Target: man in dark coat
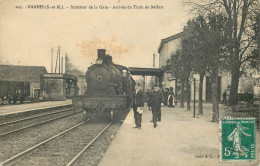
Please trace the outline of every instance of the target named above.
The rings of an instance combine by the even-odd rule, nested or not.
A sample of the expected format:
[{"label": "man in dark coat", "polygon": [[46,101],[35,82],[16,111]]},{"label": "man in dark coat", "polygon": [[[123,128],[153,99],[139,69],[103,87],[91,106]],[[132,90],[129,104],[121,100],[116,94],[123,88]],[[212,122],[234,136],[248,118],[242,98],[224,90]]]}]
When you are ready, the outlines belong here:
[{"label": "man in dark coat", "polygon": [[135,87],[136,90],[135,93],[132,94],[131,103],[131,109],[132,107],[134,112],[135,124],[136,126],[133,128],[137,128],[141,129],[142,112],[138,112],[139,110],[143,110],[144,104],[144,99],[145,101],[144,94],[143,92],[142,92],[140,84],[137,83]]},{"label": "man in dark coat", "polygon": [[151,88],[149,92],[147,101],[149,112],[151,109],[151,107],[149,102],[151,93],[154,91],[154,87],[151,87]]},{"label": "man in dark coat", "polygon": [[227,97],[226,89],[223,93],[223,97],[222,104],[225,103],[226,105],[226,95]]},{"label": "man in dark coat", "polygon": [[160,89],[156,84],[154,87],[154,91],[152,91],[150,95],[149,102],[148,102],[152,109],[153,119],[154,128],[156,128],[157,124],[157,120],[160,121],[161,121],[161,105],[163,105],[164,99],[163,94]]}]

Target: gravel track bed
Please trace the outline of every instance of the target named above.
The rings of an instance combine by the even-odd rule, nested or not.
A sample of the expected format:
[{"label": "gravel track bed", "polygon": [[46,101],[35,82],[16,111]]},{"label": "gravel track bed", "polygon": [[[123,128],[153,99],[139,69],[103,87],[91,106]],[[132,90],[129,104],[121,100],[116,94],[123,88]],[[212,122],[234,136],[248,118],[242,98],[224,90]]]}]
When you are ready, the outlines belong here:
[{"label": "gravel track bed", "polygon": [[13,114],[5,116],[0,116],[0,124],[8,122],[17,120],[22,119],[33,116],[47,114],[45,113],[55,112],[71,108],[74,108],[71,106],[66,106],[68,107],[54,108],[53,108],[45,110],[37,111],[38,110],[34,111],[25,112],[21,113]]},{"label": "gravel track bed", "polygon": [[129,112],[129,111],[126,110],[122,112],[118,121],[117,122],[112,124],[87,150],[82,154],[78,160],[77,159],[73,165],[74,166],[97,166],[99,162],[105,153],[119,129],[123,122],[123,121]]},{"label": "gravel track bed", "polygon": [[85,151],[82,155],[73,165],[74,166],[94,166],[98,165],[99,162],[102,157],[105,153],[109,146],[115,136],[121,125],[121,123],[116,123],[114,124],[113,124],[97,139],[90,148]]},{"label": "gravel track bed", "polygon": [[[43,125],[39,125],[35,127],[25,130],[22,131],[24,132],[19,132],[15,134],[11,134],[6,136],[0,137],[0,162],[5,160],[22,151],[26,150],[26,149],[35,145],[50,137],[59,133],[81,122],[82,122],[83,113],[80,113],[75,115],[60,119]],[[78,108],[77,111],[79,110]]]},{"label": "gravel track bed", "polygon": [[102,122],[104,123],[98,122],[100,123],[87,123],[80,126],[74,130],[70,131],[70,132],[63,135],[50,142],[45,144],[39,148],[28,154],[11,164],[12,165],[32,165],[43,166],[48,165],[63,166],[65,165],[75,156],[99,133],[104,129],[104,127],[108,125],[108,123]]},{"label": "gravel track bed", "polygon": [[55,114],[49,115],[42,117],[32,119],[19,122],[13,123],[8,125],[0,126],[0,133],[6,133],[6,132],[21,128],[26,126],[38,123],[49,120],[55,118],[59,117],[63,115],[68,115],[74,112],[74,110],[70,110],[70,111],[63,112]]}]

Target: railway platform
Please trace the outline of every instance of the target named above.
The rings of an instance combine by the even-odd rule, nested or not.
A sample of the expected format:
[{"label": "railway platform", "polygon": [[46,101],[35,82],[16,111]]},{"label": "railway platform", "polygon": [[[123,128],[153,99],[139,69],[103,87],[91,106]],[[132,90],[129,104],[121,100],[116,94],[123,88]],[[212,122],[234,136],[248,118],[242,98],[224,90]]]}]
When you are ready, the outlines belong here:
[{"label": "railway platform", "polygon": [[29,112],[37,110],[42,110],[55,108],[59,107],[68,106],[72,104],[72,100],[70,99],[65,100],[67,101],[49,101],[34,103],[24,104],[14,105],[0,106],[0,116],[5,116],[13,114],[17,114],[27,112]]},{"label": "railway platform", "polygon": [[[219,124],[211,121],[211,104],[204,104],[204,115],[193,118],[193,111],[187,111],[186,108],[176,108],[162,107],[162,122],[159,122],[157,128],[153,128],[153,123],[149,122],[152,118],[152,114],[146,106],[142,118],[142,128],[140,129],[133,128],[134,124],[133,112],[130,112],[106,152],[101,159],[98,166],[122,166],[120,165],[129,166],[206,166],[213,165],[211,166],[230,165],[234,166],[241,165],[257,165],[259,162],[259,153],[260,148],[259,141],[260,136],[259,129],[256,133],[256,143],[257,161],[249,162],[221,163],[219,159],[220,147]],[[220,116],[224,111],[224,106],[220,104]]]}]

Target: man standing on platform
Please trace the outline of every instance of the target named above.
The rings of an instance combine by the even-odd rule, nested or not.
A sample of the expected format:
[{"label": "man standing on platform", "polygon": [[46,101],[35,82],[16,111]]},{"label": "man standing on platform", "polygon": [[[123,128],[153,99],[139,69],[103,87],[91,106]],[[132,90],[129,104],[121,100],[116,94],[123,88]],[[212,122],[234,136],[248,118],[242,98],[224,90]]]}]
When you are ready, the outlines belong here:
[{"label": "man standing on platform", "polygon": [[133,128],[137,128],[141,129],[141,125],[143,109],[144,105],[144,94],[141,89],[141,87],[139,83],[137,83],[135,87],[135,91],[136,90],[134,94],[132,95],[131,100],[131,105],[130,105],[134,112],[135,124],[136,126]]},{"label": "man standing on platform", "polygon": [[154,86],[154,90],[155,91],[151,92],[150,97],[148,102],[151,107],[153,116],[153,123],[155,129],[157,125],[157,121],[161,121],[161,104],[163,107],[164,98],[162,93],[160,89],[157,85]]},{"label": "man standing on platform", "polygon": [[223,93],[223,97],[222,104],[226,104],[226,95],[227,97],[226,89]]}]

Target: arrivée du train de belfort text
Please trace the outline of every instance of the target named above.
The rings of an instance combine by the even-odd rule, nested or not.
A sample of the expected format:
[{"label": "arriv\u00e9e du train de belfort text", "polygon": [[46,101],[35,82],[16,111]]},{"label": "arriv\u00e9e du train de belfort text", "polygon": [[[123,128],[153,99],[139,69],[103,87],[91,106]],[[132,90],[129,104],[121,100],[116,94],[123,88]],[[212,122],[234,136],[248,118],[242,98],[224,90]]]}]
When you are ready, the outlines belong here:
[{"label": "arriv\u00e9e du train de belfort text", "polygon": [[[105,10],[110,9],[163,9],[164,7],[165,6],[157,5],[113,5],[109,6],[105,5],[71,5],[67,6],[61,5],[29,5],[25,6],[26,9],[101,9]],[[22,9],[23,7],[21,6],[17,7],[16,8]]]}]

